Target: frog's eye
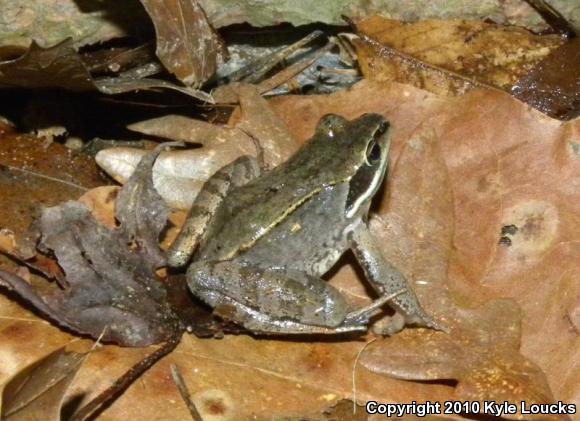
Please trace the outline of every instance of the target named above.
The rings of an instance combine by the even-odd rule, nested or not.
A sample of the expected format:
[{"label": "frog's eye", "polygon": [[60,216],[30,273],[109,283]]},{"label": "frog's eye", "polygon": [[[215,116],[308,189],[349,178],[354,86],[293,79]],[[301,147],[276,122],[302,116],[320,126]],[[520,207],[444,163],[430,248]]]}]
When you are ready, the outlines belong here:
[{"label": "frog's eye", "polygon": [[375,165],[380,161],[381,157],[381,147],[378,142],[374,141],[376,140],[372,140],[367,144],[366,155],[366,161],[367,165],[373,166]]},{"label": "frog's eye", "polygon": [[321,118],[318,124],[317,129],[318,132],[332,138],[336,132],[344,128],[346,121],[343,117],[335,114],[327,114]]}]

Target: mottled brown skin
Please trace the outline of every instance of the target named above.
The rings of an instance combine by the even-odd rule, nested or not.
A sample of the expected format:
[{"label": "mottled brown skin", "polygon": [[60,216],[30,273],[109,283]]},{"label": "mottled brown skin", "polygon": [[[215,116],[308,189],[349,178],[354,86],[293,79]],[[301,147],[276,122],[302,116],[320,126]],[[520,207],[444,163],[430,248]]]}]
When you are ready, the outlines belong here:
[{"label": "mottled brown skin", "polygon": [[[350,122],[337,115],[329,115],[322,118],[312,139],[285,163],[259,177],[257,164],[250,158],[244,157],[225,167],[210,179],[195,202],[185,227],[169,252],[170,266],[184,266],[195,250],[193,261],[187,272],[188,285],[192,293],[216,309],[227,309],[228,316],[251,331],[269,333],[337,333],[367,329],[369,319],[391,294],[400,293],[391,300],[391,304],[407,323],[439,328],[437,324],[425,313],[403,275],[385,261],[368,230],[366,222],[371,199],[380,187],[386,171],[390,143],[386,119],[376,114],[366,114]],[[352,249],[372,285],[382,297],[369,306],[349,313],[344,298],[321,278],[348,249]],[[385,330],[389,334],[401,328],[400,324]]]}]

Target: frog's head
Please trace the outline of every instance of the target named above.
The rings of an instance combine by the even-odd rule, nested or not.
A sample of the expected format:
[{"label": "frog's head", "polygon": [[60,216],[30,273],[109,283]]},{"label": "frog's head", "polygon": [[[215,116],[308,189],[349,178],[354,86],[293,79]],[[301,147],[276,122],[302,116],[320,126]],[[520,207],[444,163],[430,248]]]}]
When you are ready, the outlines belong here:
[{"label": "frog's head", "polygon": [[349,121],[338,115],[328,114],[321,119],[317,127],[312,143],[317,144],[318,153],[323,156],[321,164],[326,166],[326,170],[334,173],[336,183],[348,183],[349,189],[346,206],[346,216],[350,218],[367,205],[379,188],[386,172],[390,143],[389,124],[384,117],[378,114],[365,114],[356,119]]}]

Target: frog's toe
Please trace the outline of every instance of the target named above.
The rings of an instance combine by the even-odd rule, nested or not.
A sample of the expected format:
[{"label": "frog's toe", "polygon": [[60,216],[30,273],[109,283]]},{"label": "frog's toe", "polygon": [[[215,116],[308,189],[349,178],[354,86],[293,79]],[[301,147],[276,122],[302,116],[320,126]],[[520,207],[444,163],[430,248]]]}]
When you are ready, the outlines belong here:
[{"label": "frog's toe", "polygon": [[432,329],[446,333],[450,332],[449,328],[445,325],[437,321],[428,315],[427,314],[417,315],[413,317],[407,317],[404,315],[396,312],[393,316],[382,319],[373,325],[372,329],[374,333],[384,336],[391,336],[401,331],[406,326],[413,326]]},{"label": "frog's toe", "polygon": [[392,336],[401,331],[405,327],[406,323],[405,318],[400,313],[396,313],[392,316],[383,318],[373,325],[372,328],[373,333],[383,336]]},{"label": "frog's toe", "polygon": [[424,324],[417,324],[420,326],[429,328],[449,334],[450,332],[450,328],[444,324],[435,320],[435,319],[429,317],[425,320]]}]

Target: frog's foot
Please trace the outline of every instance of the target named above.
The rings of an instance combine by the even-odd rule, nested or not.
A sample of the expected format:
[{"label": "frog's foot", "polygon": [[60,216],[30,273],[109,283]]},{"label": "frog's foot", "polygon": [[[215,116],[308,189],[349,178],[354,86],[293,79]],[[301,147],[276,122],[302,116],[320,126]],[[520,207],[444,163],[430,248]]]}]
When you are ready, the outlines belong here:
[{"label": "frog's foot", "polygon": [[400,313],[396,313],[391,316],[384,317],[377,321],[372,327],[372,332],[378,335],[385,336],[392,336],[397,333],[401,331],[406,326],[405,317]]}]

